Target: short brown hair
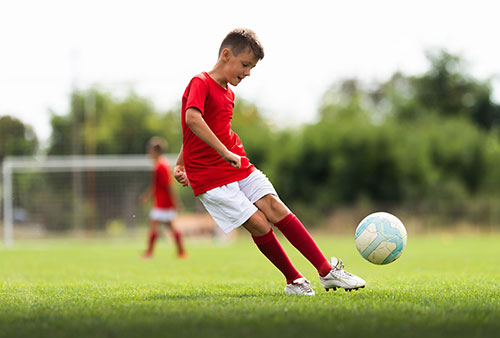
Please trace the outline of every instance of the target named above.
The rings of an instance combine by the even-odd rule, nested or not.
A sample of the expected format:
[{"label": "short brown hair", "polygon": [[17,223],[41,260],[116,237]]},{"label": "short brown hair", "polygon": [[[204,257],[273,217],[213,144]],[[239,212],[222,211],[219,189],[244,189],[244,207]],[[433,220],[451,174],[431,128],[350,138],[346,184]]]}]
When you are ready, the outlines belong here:
[{"label": "short brown hair", "polygon": [[159,154],[162,154],[166,148],[167,146],[167,141],[164,139],[160,137],[156,136],[153,136],[149,141],[147,145],[147,151],[152,150],[153,150]]},{"label": "short brown hair", "polygon": [[261,60],[264,58],[264,52],[263,47],[256,35],[251,29],[239,28],[231,31],[224,39],[221,44],[219,51],[219,57],[224,48],[230,48],[231,52],[236,56],[247,48],[249,48],[258,59]]}]

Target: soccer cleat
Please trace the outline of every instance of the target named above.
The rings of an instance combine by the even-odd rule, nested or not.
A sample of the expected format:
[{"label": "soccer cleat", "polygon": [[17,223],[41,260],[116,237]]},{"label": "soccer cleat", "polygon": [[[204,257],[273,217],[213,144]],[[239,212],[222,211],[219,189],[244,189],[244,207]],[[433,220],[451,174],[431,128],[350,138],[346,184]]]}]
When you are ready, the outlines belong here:
[{"label": "soccer cleat", "polygon": [[343,288],[347,291],[356,290],[360,288],[364,288],[366,283],[364,280],[344,270],[344,266],[341,259],[337,259],[336,257],[331,257],[331,265],[332,269],[326,276],[322,277],[320,275],[320,280],[322,285],[327,292],[329,289],[333,289],[334,291],[338,288]]},{"label": "soccer cleat", "polygon": [[284,290],[286,295],[303,295],[314,296],[315,294],[314,290],[313,290],[309,281],[303,277],[302,277],[295,280],[291,283],[286,286]]},{"label": "soccer cleat", "polygon": [[147,260],[152,258],[153,256],[152,252],[145,251],[147,252],[144,252],[141,256],[142,259]]}]

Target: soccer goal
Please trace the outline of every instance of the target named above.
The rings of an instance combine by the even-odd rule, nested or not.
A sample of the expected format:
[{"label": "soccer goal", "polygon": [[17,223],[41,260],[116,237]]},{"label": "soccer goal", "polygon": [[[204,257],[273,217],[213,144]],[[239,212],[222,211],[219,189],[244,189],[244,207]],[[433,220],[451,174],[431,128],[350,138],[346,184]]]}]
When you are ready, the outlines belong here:
[{"label": "soccer goal", "polygon": [[[75,231],[99,231],[115,227],[131,228],[147,220],[147,208],[142,207],[139,202],[140,195],[150,187],[152,162],[146,155],[131,155],[129,156],[97,156],[89,157],[83,156],[9,157],[5,158],[2,166],[3,180],[3,232],[6,246],[12,246],[17,231],[59,232]],[[177,154],[168,154],[167,156],[173,167]]]}]

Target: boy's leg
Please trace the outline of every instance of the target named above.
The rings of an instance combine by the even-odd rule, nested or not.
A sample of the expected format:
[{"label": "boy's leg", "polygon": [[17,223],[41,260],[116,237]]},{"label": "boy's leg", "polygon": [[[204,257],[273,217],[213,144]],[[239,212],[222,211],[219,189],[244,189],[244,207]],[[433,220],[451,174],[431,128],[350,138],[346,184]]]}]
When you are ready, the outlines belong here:
[{"label": "boy's leg", "polygon": [[283,274],[287,280],[287,284],[291,284],[295,280],[303,276],[295,269],[276,237],[264,214],[260,211],[257,211],[242,225],[250,232],[255,243],[259,249]]},{"label": "boy's leg", "polygon": [[146,251],[142,254],[144,258],[149,258],[153,255],[154,247],[156,241],[158,237],[158,221],[154,220],[150,220],[150,226],[147,245],[148,244]]},{"label": "boy's leg", "polygon": [[289,241],[317,268],[322,286],[328,291],[330,289],[343,288],[347,291],[348,290],[363,288],[366,283],[364,280],[344,270],[342,260],[332,257],[332,263],[328,262],[310,235],[301,223],[275,195],[266,195],[255,203],[260,210],[262,210],[266,217],[278,227]]},{"label": "boy's leg", "polygon": [[320,275],[321,276],[326,276],[331,270],[331,265],[321,251],[305,228],[295,215],[274,195],[269,194],[258,200],[255,204],[263,213],[269,221],[273,223],[279,229],[295,248],[297,248],[315,267]]},{"label": "boy's leg", "polygon": [[231,231],[242,225],[250,232],[254,241],[261,252],[282,272],[286,279],[288,284],[285,289],[285,294],[314,295],[314,292],[310,286],[309,282],[295,269],[273,232],[267,218],[241,190],[239,182],[235,182],[210,190],[197,196],[220,228],[227,234]]},{"label": "boy's leg", "polygon": [[[238,182],[240,189],[255,206],[265,215],[266,219],[280,229],[285,236],[316,268],[320,276],[321,283],[326,290],[333,289],[340,287],[347,290],[356,289],[362,287],[366,284],[364,280],[343,270],[343,265],[340,259],[332,257],[331,265],[326,259],[308,232],[301,223],[279,199],[273,186],[264,174],[257,170],[255,171],[245,179]],[[310,289],[307,284],[302,287]],[[296,290],[288,290],[293,293]]]},{"label": "boy's leg", "polygon": [[185,252],[183,244],[182,234],[175,226],[173,222],[174,221],[168,221],[167,223],[166,221],[166,226],[171,230],[176,244],[177,250],[177,255],[180,259],[181,258],[185,256]]}]

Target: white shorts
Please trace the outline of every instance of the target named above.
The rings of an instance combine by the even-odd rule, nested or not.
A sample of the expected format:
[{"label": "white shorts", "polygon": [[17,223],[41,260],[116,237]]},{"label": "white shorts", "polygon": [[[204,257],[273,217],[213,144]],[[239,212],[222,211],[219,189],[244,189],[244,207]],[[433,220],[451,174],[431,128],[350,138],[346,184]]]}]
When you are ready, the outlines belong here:
[{"label": "white shorts", "polygon": [[151,220],[162,222],[169,222],[173,220],[176,216],[176,210],[172,208],[167,209],[159,208],[153,208],[150,212],[149,216]]},{"label": "white shorts", "polygon": [[198,196],[203,205],[219,227],[227,234],[244,223],[258,210],[254,203],[267,194],[272,194],[278,196],[273,186],[266,176],[259,170],[255,170],[245,179],[212,189]]}]

